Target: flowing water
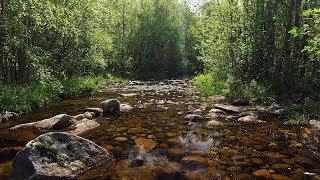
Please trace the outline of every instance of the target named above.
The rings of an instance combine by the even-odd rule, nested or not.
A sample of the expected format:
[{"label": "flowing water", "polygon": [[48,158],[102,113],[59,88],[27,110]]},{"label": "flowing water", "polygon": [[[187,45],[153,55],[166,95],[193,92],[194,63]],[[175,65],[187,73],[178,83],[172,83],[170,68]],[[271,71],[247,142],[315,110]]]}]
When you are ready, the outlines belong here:
[{"label": "flowing water", "polygon": [[[22,123],[38,121],[59,114],[65,113],[71,115],[83,114],[85,107],[98,107],[101,101],[112,98],[118,99],[123,103],[128,103],[134,107],[133,112],[112,117],[100,117],[96,121],[100,123],[100,127],[84,135],[84,137],[106,148],[113,154],[115,161],[111,169],[104,166],[86,173],[81,178],[86,179],[90,178],[105,179],[258,179],[253,174],[273,179],[320,179],[320,153],[319,133],[306,126],[289,126],[278,120],[266,119],[267,123],[257,124],[244,123],[233,120],[222,120],[223,125],[209,130],[205,125],[208,120],[193,123],[189,123],[185,118],[189,111],[205,114],[217,103],[224,103],[224,98],[219,96],[211,97],[204,97],[197,93],[191,83],[186,80],[173,80],[161,82],[145,82],[131,81],[127,83],[114,85],[108,87],[90,97],[85,97],[53,103],[37,112],[24,115],[19,122],[11,122],[0,126],[3,131],[9,127]],[[17,149],[24,146],[26,142],[34,137],[27,135],[23,137],[7,138],[13,134],[8,133],[0,139],[0,179],[5,178],[9,175],[11,168],[11,161]],[[136,147],[135,139],[141,139],[152,143],[150,151]],[[141,157],[143,161],[136,161],[137,157]]]}]

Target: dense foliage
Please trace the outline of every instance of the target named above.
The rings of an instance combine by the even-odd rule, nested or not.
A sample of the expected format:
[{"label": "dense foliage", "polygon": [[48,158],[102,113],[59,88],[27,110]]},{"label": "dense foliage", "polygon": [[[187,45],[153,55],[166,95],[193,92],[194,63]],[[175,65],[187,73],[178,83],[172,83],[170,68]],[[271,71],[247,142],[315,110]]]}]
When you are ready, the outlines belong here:
[{"label": "dense foliage", "polygon": [[[319,10],[311,8],[319,7],[319,2],[314,1],[290,0],[281,1],[269,0],[258,0],[246,1],[228,0],[218,1],[212,0],[203,6],[200,19],[195,32],[200,42],[197,47],[200,51],[200,57],[206,64],[206,71],[221,80],[228,83],[228,92],[235,96],[242,96],[248,91],[245,87],[251,84],[255,88],[268,90],[269,93],[282,94],[301,92],[310,92],[319,91]],[[198,78],[197,82],[200,83]]]},{"label": "dense foliage", "polygon": [[[60,85],[64,82],[73,81],[64,85],[70,95],[78,94],[81,88],[76,88],[73,84],[86,84],[86,77],[115,75],[131,78],[163,78],[204,73],[195,79],[196,85],[207,94],[225,94],[231,96],[249,98],[273,94],[282,95],[292,93],[307,93],[319,91],[320,81],[320,2],[299,0],[209,0],[200,7],[189,6],[195,1],[183,0],[56,0],[2,0],[0,4],[0,78],[2,94],[0,96],[1,103],[17,97],[12,95],[11,87],[20,87],[16,89],[26,89],[41,84],[45,86],[32,89],[45,95],[46,87],[56,98]],[[13,94],[23,93],[22,90]],[[96,86],[90,83],[86,86]],[[34,96],[30,99],[37,101]]]}]

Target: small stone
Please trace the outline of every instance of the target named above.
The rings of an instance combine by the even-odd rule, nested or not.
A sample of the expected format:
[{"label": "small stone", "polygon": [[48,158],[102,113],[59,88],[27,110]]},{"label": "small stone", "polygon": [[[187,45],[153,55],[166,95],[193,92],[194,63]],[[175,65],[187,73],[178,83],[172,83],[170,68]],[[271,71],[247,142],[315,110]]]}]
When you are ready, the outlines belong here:
[{"label": "small stone", "polygon": [[256,171],[255,170],[252,174],[255,176],[260,177],[266,177],[272,174],[269,170],[265,169],[261,169]]},{"label": "small stone", "polygon": [[184,156],[188,154],[189,150],[185,148],[171,148],[167,150],[167,153],[171,155],[172,156]]},{"label": "small stone", "polygon": [[95,113],[91,112],[85,112],[84,115],[86,119],[92,120],[94,117]]},{"label": "small stone", "polygon": [[223,124],[215,120],[213,120],[208,122],[207,122],[206,126],[207,128],[212,129],[218,127],[222,125]]},{"label": "small stone", "polygon": [[128,113],[132,111],[133,107],[128,104],[121,104],[120,107],[120,112],[124,113]]},{"label": "small stone", "polygon": [[187,114],[189,115],[185,116],[185,119],[187,119],[193,122],[196,122],[204,119],[204,117],[200,115],[194,114]]},{"label": "small stone", "polygon": [[80,114],[74,117],[75,119],[75,120],[79,121],[84,119],[87,118],[83,115],[85,114]]},{"label": "small stone", "polygon": [[136,146],[141,150],[143,150],[147,152],[149,152],[153,150],[157,145],[157,142],[151,139],[139,138],[137,139],[135,139]]},{"label": "small stone", "polygon": [[289,169],[289,165],[285,164],[275,164],[271,166],[273,167],[272,168],[275,170],[280,171],[284,171]]},{"label": "small stone", "polygon": [[272,174],[271,177],[272,180],[290,180],[290,178],[286,176],[277,174]]},{"label": "small stone", "polygon": [[190,164],[188,163],[194,164],[203,165],[207,166],[208,164],[208,160],[205,158],[198,156],[187,156],[183,158],[182,159],[181,161],[186,164]]},{"label": "small stone", "polygon": [[249,122],[256,123],[266,123],[266,121],[259,120],[257,117],[249,115],[249,116],[242,117],[237,120],[240,122],[244,122],[251,123]]},{"label": "small stone", "polygon": [[241,108],[230,105],[218,104],[213,105],[216,106],[214,107],[228,113],[234,113],[236,114],[241,113],[242,109],[241,111]]},{"label": "small stone", "polygon": [[102,115],[103,113],[103,109],[101,108],[88,108],[84,109],[88,112],[90,112],[94,113],[94,117],[98,117]]},{"label": "small stone", "polygon": [[126,137],[118,137],[116,138],[115,139],[115,140],[120,142],[124,142],[128,140]]},{"label": "small stone", "polygon": [[101,108],[103,109],[103,113],[105,116],[118,114],[120,111],[120,101],[119,101],[115,99],[108,99],[110,100],[103,101],[101,104]]}]

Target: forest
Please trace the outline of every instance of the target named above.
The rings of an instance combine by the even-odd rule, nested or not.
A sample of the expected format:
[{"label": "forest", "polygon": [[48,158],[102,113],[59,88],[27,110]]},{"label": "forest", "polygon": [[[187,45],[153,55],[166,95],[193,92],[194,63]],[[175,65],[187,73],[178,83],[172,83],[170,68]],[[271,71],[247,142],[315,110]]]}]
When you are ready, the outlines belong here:
[{"label": "forest", "polygon": [[[160,79],[178,77],[194,77],[197,85],[206,95],[223,94],[233,97],[254,97],[264,95],[283,96],[293,94],[319,92],[320,66],[319,2],[301,0],[287,1],[265,0],[237,0],[209,1],[193,7],[194,1],[134,0],[92,0],[88,1],[68,0],[31,0],[23,1],[15,0],[13,1],[1,1],[0,38],[0,52],[1,88],[0,109],[5,110],[28,111],[44,102],[52,100],[62,93],[71,95],[85,89],[95,89],[98,83],[94,82],[95,77],[103,76],[104,81],[112,76],[127,79]],[[25,91],[33,92],[37,97],[25,97]],[[25,101],[23,107],[16,106],[18,99]],[[101,84],[106,83],[100,80]]]},{"label": "forest", "polygon": [[0,179],[57,179],[200,180],[215,179],[256,180],[299,180],[320,179],[320,0],[0,0]]}]

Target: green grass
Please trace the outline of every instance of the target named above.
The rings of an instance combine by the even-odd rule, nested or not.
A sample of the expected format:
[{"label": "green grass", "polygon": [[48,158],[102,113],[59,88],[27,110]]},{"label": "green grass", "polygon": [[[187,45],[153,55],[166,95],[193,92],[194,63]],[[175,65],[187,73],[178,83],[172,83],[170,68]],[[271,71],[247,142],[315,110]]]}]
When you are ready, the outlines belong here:
[{"label": "green grass", "polygon": [[194,78],[194,82],[198,90],[202,93],[207,96],[216,95],[224,95],[232,99],[241,98],[249,99],[258,98],[262,98],[266,96],[266,93],[267,89],[257,83],[258,82],[253,81],[249,83],[236,82],[229,78],[229,79],[218,78],[211,74],[201,74],[203,75],[199,75]]},{"label": "green grass", "polygon": [[290,124],[304,124],[308,122],[310,120],[320,120],[320,102],[312,102],[314,103],[300,104],[292,104],[285,106],[285,110],[291,114],[288,121],[285,123]]},{"label": "green grass", "polygon": [[213,75],[209,74],[203,74],[194,78],[194,83],[199,91],[205,95],[207,96],[216,95],[225,95],[229,90],[227,89],[229,89],[227,81],[226,81],[222,79],[215,78]]},{"label": "green grass", "polygon": [[38,82],[33,82],[27,85],[5,84],[0,82],[0,111],[12,111],[22,113],[26,113],[41,107],[47,103],[57,100],[61,95],[69,97],[74,97],[80,95],[84,92],[93,92],[106,85],[120,81],[120,80],[111,76],[103,77],[99,76],[97,77],[76,77],[60,81],[56,79],[50,79],[42,80]]}]

